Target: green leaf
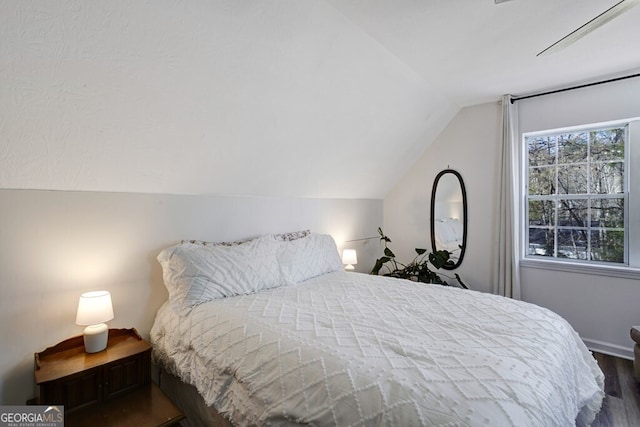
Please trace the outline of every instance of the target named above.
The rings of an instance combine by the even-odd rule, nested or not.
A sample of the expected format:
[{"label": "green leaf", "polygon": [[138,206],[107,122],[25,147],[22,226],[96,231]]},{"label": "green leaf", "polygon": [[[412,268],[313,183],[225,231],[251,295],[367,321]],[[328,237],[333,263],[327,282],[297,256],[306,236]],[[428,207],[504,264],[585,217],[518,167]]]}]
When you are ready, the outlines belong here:
[{"label": "green leaf", "polygon": [[455,277],[461,286],[465,289],[469,289],[462,281],[460,277],[457,273],[454,273]]},{"label": "green leaf", "polygon": [[416,253],[419,255],[421,255],[427,252],[427,250],[426,249],[416,248],[415,249]]},{"label": "green leaf", "polygon": [[433,266],[437,269],[439,269],[445,264],[446,260],[442,260],[444,259],[442,257],[437,255],[437,253],[432,253],[430,254],[429,255],[429,260]]},{"label": "green leaf", "polygon": [[395,258],[395,254],[388,248],[385,248],[384,250],[384,254],[389,257],[394,258]]},{"label": "green leaf", "polygon": [[386,236],[381,228],[382,227],[378,227],[378,233],[381,237],[380,238],[381,241],[390,242],[392,241]]},{"label": "green leaf", "polygon": [[375,264],[370,273],[372,275],[378,275],[380,270],[381,269],[383,264],[381,261],[381,259],[377,259]]},{"label": "green leaf", "polygon": [[384,264],[390,260],[390,258],[386,257],[382,257],[378,259],[377,259],[375,264],[370,273],[370,274],[374,275],[378,275],[380,270],[384,265]]}]

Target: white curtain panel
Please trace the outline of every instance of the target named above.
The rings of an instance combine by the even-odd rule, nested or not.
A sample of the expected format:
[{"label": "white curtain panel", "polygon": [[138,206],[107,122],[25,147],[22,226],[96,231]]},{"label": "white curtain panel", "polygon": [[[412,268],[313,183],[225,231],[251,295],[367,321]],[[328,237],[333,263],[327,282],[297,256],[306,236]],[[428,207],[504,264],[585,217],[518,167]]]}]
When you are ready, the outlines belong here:
[{"label": "white curtain panel", "polygon": [[496,246],[498,251],[494,268],[493,293],[516,299],[521,299],[519,265],[520,207],[518,195],[520,182],[519,177],[518,157],[519,149],[519,139],[517,135],[517,105],[511,101],[511,95],[504,95],[502,99],[502,144],[500,168],[500,178],[497,233],[498,244]]}]

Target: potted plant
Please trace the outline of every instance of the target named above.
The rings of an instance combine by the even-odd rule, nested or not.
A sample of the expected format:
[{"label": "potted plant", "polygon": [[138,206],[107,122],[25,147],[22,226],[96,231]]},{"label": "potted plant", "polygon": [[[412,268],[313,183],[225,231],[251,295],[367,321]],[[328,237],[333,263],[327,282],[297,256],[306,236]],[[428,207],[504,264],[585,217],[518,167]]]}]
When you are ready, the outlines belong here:
[{"label": "potted plant", "polygon": [[[446,250],[439,250],[431,253],[425,249],[415,248],[417,255],[410,263],[404,264],[396,260],[395,254],[389,249],[388,245],[391,241],[379,226],[378,231],[380,236],[380,240],[384,242],[384,255],[377,260],[370,274],[375,275],[382,275],[399,278],[407,279],[418,282],[438,284],[448,286],[452,286],[430,267],[430,265],[437,270],[446,265],[452,265],[455,263],[450,258],[450,252]],[[457,273],[454,273],[454,277],[457,281],[459,286],[465,289],[469,289],[462,281]],[[380,273],[384,267],[388,271],[385,273]],[[451,281],[451,277],[441,274]]]}]

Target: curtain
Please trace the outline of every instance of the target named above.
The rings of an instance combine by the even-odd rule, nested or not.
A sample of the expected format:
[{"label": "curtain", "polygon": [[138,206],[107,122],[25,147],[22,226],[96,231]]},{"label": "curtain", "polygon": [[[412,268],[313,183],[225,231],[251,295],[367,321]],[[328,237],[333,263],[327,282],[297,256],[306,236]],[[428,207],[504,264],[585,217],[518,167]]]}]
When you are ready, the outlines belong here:
[{"label": "curtain", "polygon": [[517,106],[511,102],[511,95],[505,95],[502,99],[502,132],[498,203],[497,223],[497,254],[494,269],[493,293],[520,300],[519,242],[520,230],[519,218],[520,206],[518,197],[520,181],[518,156],[519,152],[519,139],[517,135]]}]

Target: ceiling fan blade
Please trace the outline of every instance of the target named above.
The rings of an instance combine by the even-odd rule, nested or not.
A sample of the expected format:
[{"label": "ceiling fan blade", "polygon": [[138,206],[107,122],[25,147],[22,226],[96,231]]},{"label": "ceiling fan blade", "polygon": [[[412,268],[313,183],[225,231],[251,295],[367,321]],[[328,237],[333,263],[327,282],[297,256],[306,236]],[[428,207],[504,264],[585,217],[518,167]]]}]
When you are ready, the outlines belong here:
[{"label": "ceiling fan blade", "polygon": [[539,56],[549,54],[558,51],[575,42],[586,35],[632,8],[640,4],[640,0],[623,0],[613,6],[556,42],[537,54],[536,56]]}]

